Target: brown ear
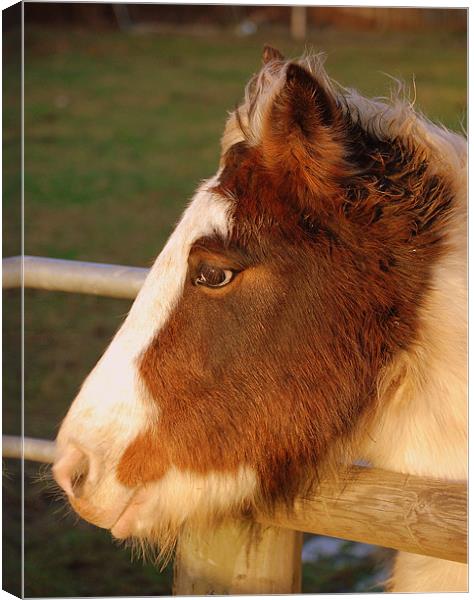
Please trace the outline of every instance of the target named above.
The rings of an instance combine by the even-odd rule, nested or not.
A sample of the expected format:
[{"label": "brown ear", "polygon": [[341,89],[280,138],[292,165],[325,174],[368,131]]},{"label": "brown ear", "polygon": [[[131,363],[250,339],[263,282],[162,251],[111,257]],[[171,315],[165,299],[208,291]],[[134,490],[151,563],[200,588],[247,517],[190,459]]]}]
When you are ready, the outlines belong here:
[{"label": "brown ear", "polygon": [[285,81],[281,90],[271,102],[264,123],[262,139],[262,151],[267,166],[279,174],[283,181],[299,190],[304,187],[304,195],[307,196],[308,188],[312,193],[325,196],[335,194],[335,189],[347,172],[347,164],[345,158],[343,118],[335,100],[325,86],[303,67],[291,62],[287,68]]},{"label": "brown ear", "polygon": [[284,61],[284,56],[276,49],[269,45],[265,45],[263,50],[262,57],[262,61],[264,65],[271,61],[271,60],[275,60]]}]

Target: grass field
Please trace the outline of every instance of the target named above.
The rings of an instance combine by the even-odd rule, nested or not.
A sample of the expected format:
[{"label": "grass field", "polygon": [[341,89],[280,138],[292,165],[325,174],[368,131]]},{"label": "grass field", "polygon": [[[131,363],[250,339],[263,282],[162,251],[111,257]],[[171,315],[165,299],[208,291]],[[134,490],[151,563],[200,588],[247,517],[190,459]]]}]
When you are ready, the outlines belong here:
[{"label": "grass field", "polygon": [[[236,38],[231,31],[204,37],[173,34],[129,36],[119,33],[37,29],[26,30],[25,102],[25,250],[27,254],[145,266],[153,261],[198,182],[216,171],[220,139],[227,113],[240,100],[246,80],[259,67],[262,45],[269,41],[289,56],[300,55],[304,48],[289,40],[285,33],[271,30],[249,38]],[[52,439],[81,382],[100,355],[130,306],[126,301],[27,290],[25,297],[25,434]],[[170,593],[170,569],[161,575],[152,565],[131,564],[128,551],[112,546],[109,534],[66,516],[60,520],[55,512],[58,506],[41,484],[33,482],[38,468],[28,464],[26,484],[25,594],[31,596],[145,595]],[[460,34],[386,33],[369,34],[326,30],[312,33],[305,46],[327,51],[327,69],[332,77],[369,95],[387,95],[391,82],[386,73],[410,83],[415,76],[417,106],[434,120],[460,131],[466,117],[466,37]],[[315,591],[324,586],[317,571],[305,576],[305,591]],[[5,432],[15,424],[8,402],[4,422]],[[5,468],[13,475],[17,466],[10,460]]]}]

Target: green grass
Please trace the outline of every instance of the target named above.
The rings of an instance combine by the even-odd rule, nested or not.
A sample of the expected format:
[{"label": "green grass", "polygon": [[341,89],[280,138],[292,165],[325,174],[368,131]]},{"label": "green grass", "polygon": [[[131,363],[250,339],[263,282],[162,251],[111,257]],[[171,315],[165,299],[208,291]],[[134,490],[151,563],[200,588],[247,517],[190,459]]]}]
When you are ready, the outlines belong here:
[{"label": "green grass", "polygon": [[[177,35],[125,35],[120,33],[30,29],[26,33],[25,104],[25,250],[27,254],[148,266],[157,254],[198,182],[216,171],[220,139],[227,113],[240,99],[249,76],[259,68],[262,45],[269,41],[290,56],[300,55],[304,48],[290,40],[282,31],[270,30],[251,38],[237,38],[230,31],[204,37]],[[125,301],[27,290],[25,297],[26,434],[53,438],[72,398],[118,327],[130,304]],[[368,95],[387,95],[392,82],[384,73],[410,82],[415,75],[417,106],[433,119],[459,130],[466,113],[466,37],[450,33],[355,33],[326,30],[312,33],[305,45],[328,52],[327,68],[331,76],[346,86],[356,87]],[[28,464],[26,486],[26,594],[30,596],[111,595],[169,593],[170,574],[160,575],[152,566],[130,565],[128,553],[113,546],[107,533],[71,519],[58,520],[56,506],[41,485],[32,482],[38,468]],[[14,426],[14,414],[8,407],[19,400],[12,396],[6,401],[5,430]],[[306,591],[311,591],[312,576],[305,576]]]},{"label": "green grass", "polygon": [[[26,246],[27,252],[79,258],[148,264],[169,233],[170,227],[200,179],[216,171],[220,138],[227,113],[241,97],[245,81],[259,66],[261,47],[267,36],[245,39],[225,35],[208,38],[157,35],[127,37],[118,33],[89,34],[36,31],[27,35],[25,84],[26,180]],[[387,94],[392,83],[382,71],[411,83],[415,75],[418,106],[435,120],[458,129],[466,108],[466,72],[465,39],[452,33],[433,38],[421,35],[335,33],[326,31],[308,40],[308,46],[324,48],[328,54],[327,67],[331,75],[343,84],[357,87],[369,95]],[[268,36],[290,56],[302,50],[278,34]],[[135,246],[117,243],[117,239],[140,240]],[[72,230],[64,225],[74,223]]]}]

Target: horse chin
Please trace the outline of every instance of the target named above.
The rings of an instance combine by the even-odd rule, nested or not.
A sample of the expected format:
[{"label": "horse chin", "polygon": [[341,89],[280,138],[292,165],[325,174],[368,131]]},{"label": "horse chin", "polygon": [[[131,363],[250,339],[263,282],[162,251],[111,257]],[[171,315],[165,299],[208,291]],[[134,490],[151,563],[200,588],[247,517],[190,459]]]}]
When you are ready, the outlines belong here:
[{"label": "horse chin", "polygon": [[154,520],[150,518],[153,510],[150,506],[150,490],[145,487],[143,487],[138,490],[122,513],[110,529],[113,536],[119,540],[131,537],[147,537],[147,533],[151,528]]},{"label": "horse chin", "polygon": [[255,472],[250,469],[242,468],[231,474],[226,474],[213,472],[203,475],[171,468],[160,480],[143,484],[137,490],[111,528],[112,535],[117,539],[136,538],[150,542],[162,548],[168,548],[173,545],[183,526],[189,527],[206,528],[227,517],[239,515],[251,503],[257,488]]},{"label": "horse chin", "polygon": [[150,561],[163,567],[167,565],[171,559],[183,526],[187,523],[186,517],[173,512],[168,512],[160,505],[160,501],[156,494],[156,487],[152,484],[140,489],[110,529],[112,536],[120,542],[124,542],[127,547],[131,548],[134,555],[142,557],[144,561]]}]

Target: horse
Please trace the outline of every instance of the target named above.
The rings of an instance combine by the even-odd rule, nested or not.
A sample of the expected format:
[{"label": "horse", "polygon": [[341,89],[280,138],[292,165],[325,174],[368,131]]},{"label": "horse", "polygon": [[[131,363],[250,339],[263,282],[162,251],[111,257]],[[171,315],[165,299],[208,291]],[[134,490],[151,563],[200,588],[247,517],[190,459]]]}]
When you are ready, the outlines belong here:
[{"label": "horse", "polygon": [[[218,172],[201,184],[150,271],[122,326],[80,389],[59,429],[54,476],[76,513],[120,539],[143,539],[170,549],[186,524],[212,523],[253,509],[270,511],[281,502],[290,507],[297,495],[316,488],[321,477],[359,459],[392,471],[448,479],[466,479],[466,139],[426,120],[401,93],[390,99],[369,99],[330,80],[319,55],[287,61],[279,51],[265,46],[262,67],[247,84],[243,101],[229,116],[223,134]],[[388,589],[395,591],[453,591],[467,589],[467,566],[450,561],[399,552]]]}]

